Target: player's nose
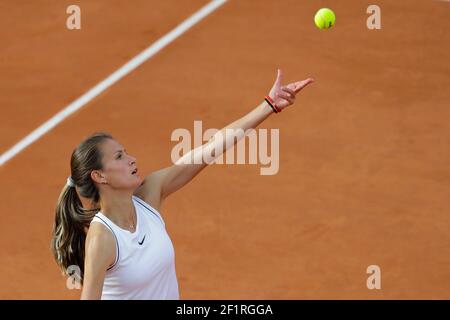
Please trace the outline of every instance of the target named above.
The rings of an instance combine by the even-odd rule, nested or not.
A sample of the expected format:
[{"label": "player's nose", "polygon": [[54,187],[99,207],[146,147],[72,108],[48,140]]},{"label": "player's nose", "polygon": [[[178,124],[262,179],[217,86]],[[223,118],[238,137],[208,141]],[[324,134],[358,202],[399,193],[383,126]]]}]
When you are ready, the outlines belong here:
[{"label": "player's nose", "polygon": [[130,155],[129,154],[130,162],[131,165],[136,163],[136,158]]}]

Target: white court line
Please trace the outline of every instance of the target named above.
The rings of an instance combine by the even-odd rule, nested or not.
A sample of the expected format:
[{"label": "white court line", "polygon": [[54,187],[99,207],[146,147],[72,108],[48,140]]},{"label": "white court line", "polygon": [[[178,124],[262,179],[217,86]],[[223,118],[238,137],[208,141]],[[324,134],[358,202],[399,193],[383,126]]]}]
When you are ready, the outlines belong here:
[{"label": "white court line", "polygon": [[94,87],[70,104],[24,138],[0,156],[0,167],[8,161],[52,129],[70,115],[81,108],[101,93],[125,76],[161,50],[193,26],[226,2],[228,0],[213,0],[206,5],[167,34],[158,40],[128,62]]}]

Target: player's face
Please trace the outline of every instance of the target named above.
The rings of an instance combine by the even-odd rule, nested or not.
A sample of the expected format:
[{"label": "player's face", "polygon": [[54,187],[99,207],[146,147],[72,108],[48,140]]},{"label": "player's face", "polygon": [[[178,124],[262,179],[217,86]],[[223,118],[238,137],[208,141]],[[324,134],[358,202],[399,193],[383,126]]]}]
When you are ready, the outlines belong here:
[{"label": "player's face", "polygon": [[104,166],[102,171],[106,178],[108,185],[115,189],[130,189],[134,190],[139,187],[142,181],[137,169],[136,158],[128,154],[123,146],[116,141],[108,138],[102,145],[101,148],[103,153],[103,157],[102,161]]}]

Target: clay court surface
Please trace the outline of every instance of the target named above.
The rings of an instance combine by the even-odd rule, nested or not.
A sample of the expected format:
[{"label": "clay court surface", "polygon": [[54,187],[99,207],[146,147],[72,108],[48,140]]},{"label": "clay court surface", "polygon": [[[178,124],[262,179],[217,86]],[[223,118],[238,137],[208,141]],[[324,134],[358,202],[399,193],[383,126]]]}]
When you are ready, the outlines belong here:
[{"label": "clay court surface", "polygon": [[[49,249],[56,200],[70,172],[70,153],[83,138],[96,131],[108,131],[137,158],[141,176],[171,164],[171,132],[179,127],[193,130],[194,120],[203,120],[203,128],[220,128],[245,114],[262,101],[275,80],[277,66],[284,70],[286,82],[313,76],[317,81],[300,94],[294,106],[264,122],[261,128],[280,128],[280,169],[277,175],[260,176],[260,165],[214,165],[204,170],[194,181],[167,199],[161,211],[175,247],[181,298],[186,299],[450,299],[450,125],[449,2],[420,0],[402,1],[308,1],[290,0],[256,1],[230,0],[124,78],[0,167],[1,222],[0,227],[0,299],[77,299],[81,291],[68,290]],[[207,1],[82,0],[76,2],[81,8],[82,29],[69,31],[66,27],[68,1],[9,1],[0,4],[0,34],[2,41],[0,57],[0,154],[8,150],[32,131],[209,2]],[[328,31],[317,30],[311,19],[320,7],[331,7],[337,15],[336,26]],[[381,6],[382,30],[366,29],[367,8],[371,3]],[[380,265],[382,290],[368,290],[366,268],[371,265]]]}]

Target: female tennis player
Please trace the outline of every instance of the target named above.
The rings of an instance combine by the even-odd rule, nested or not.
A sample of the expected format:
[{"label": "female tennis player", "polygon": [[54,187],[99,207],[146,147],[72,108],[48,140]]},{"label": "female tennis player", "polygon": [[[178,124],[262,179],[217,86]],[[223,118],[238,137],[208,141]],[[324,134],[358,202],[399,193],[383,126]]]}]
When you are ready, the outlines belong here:
[{"label": "female tennis player", "polygon": [[[127,153],[123,146],[110,135],[105,133],[99,133],[92,135],[78,145],[71,155],[71,174],[59,197],[57,205],[51,247],[55,260],[65,274],[69,274],[74,266],[78,266],[81,271],[82,286],[81,299],[179,299],[178,283],[175,269],[174,248],[165,228],[165,224],[160,212],[163,201],[171,194],[183,187],[211,162],[203,161],[206,151],[209,157],[211,149],[218,150],[216,157],[236,143],[234,138],[230,144],[226,138],[226,129],[241,129],[245,131],[256,127],[273,113],[278,113],[294,103],[297,93],[314,80],[310,78],[282,86],[282,73],[279,69],[276,80],[265,100],[246,115],[217,132],[207,143],[189,152],[173,165],[154,172],[142,179],[139,174],[135,158]],[[83,205],[85,199],[89,199],[92,208]],[[190,163],[186,159],[195,160]]]}]

